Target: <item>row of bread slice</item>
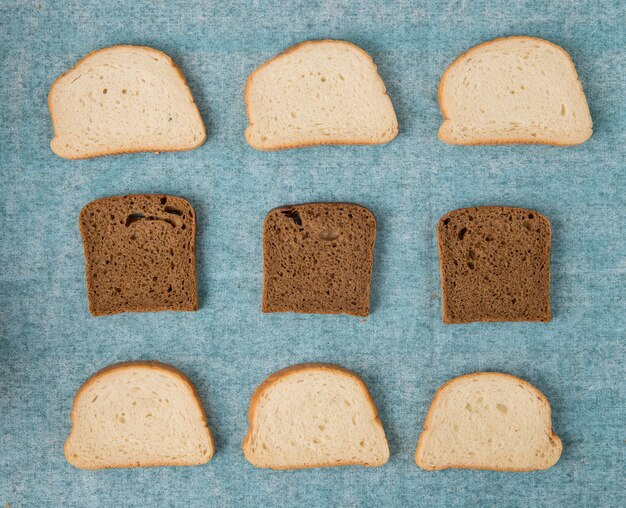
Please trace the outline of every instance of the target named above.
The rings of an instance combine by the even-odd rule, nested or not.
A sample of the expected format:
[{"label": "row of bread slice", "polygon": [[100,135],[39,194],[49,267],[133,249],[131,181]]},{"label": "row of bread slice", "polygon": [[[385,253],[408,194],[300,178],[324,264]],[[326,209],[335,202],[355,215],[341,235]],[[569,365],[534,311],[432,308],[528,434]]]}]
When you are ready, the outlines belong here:
[{"label": "row of bread slice", "polygon": [[[60,157],[76,159],[132,152],[192,150],[201,146],[206,138],[205,126],[182,72],[169,56],[153,48],[134,46],[115,46],[91,52],[52,84],[48,98],[54,133],[50,148]],[[536,143],[540,144],[571,145],[582,143],[592,135],[592,122],[587,103],[573,63],[567,52],[551,42],[534,37],[516,36],[489,41],[474,47],[456,59],[444,73],[439,85],[439,102],[445,120],[438,135],[446,143],[475,144]],[[394,139],[398,132],[397,119],[385,86],[371,57],[359,47],[344,41],[323,40],[302,42],[264,63],[248,77],[244,94],[249,122],[245,136],[250,145],[262,151],[330,144],[384,144]]]},{"label": "row of bread slice", "polygon": [[[176,196],[146,194],[101,198],[90,203],[81,210],[79,222],[84,246],[89,308],[94,315],[167,310],[189,311],[198,309],[195,251],[196,218],[194,209],[187,200]],[[537,211],[503,206],[486,206],[455,210],[442,216],[437,227],[440,256],[443,318],[445,323],[463,323],[475,321],[546,321],[550,320],[549,273],[551,229],[548,219]],[[348,203],[310,203],[276,208],[268,213],[263,224],[263,271],[262,310],[269,313],[284,312],[339,314],[366,316],[370,314],[370,292],[377,224],[374,214],[364,206]]]},{"label": "row of bread slice", "polygon": [[[72,429],[65,446],[66,459],[76,467],[88,469],[158,466],[187,466],[207,463],[215,453],[215,447],[201,402],[191,381],[175,368],[155,362],[134,362],[111,366],[93,375],[77,392],[72,411]],[[384,430],[375,405],[364,381],[354,373],[336,365],[311,363],[292,366],[270,375],[252,394],[249,410],[249,429],[242,446],[246,459],[258,468],[295,469],[346,465],[381,466],[387,462],[390,454]],[[426,470],[458,468],[522,471],[548,469],[559,460],[562,449],[561,440],[552,432],[551,409],[546,397],[529,383],[511,375],[492,372],[479,372],[452,379],[439,388],[428,411],[415,455],[416,464]]]}]

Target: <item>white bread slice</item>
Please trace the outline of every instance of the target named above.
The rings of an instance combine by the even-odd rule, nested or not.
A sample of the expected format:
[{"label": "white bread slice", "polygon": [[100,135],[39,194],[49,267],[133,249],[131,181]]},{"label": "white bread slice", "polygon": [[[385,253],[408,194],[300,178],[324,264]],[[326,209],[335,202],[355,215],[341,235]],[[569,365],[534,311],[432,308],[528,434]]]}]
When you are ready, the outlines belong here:
[{"label": "white bread slice", "polygon": [[472,48],[454,61],[443,74],[439,86],[439,97],[440,107],[445,120],[439,131],[439,138],[446,143],[467,145],[480,144],[534,144],[573,145],[583,143],[592,135],[592,122],[586,99],[573,62],[567,52],[560,47],[548,41],[534,37],[514,36],[489,41]]},{"label": "white bread slice", "polygon": [[249,121],[246,136],[248,143],[256,149],[271,150],[333,144],[383,144],[393,140],[399,131],[396,116],[384,84],[371,57],[356,45],[344,41],[323,40],[303,42],[294,46],[263,64],[249,76],[245,90],[245,100]]},{"label": "white bread slice", "polygon": [[548,469],[559,460],[562,450],[561,440],[552,432],[551,411],[548,401],[534,386],[512,375],[492,372],[479,372],[454,378],[440,387],[429,409],[415,455],[416,464],[423,469],[432,470],[451,468],[461,468],[506,471],[526,471]]},{"label": "white bread slice", "polygon": [[354,373],[334,365],[309,363],[293,366],[274,373],[259,386],[252,397],[249,410],[250,428],[243,444],[243,451],[248,461],[257,467],[277,469],[293,469],[348,465],[379,466],[385,464],[389,457],[389,450],[384,431],[377,414],[377,410],[364,382]]},{"label": "white bread slice", "polygon": [[168,55],[151,48],[135,46],[115,46],[94,51],[83,58],[67,73],[58,78],[52,85],[49,95],[49,105],[54,131],[54,137],[49,145],[55,154],[68,159],[80,159],[106,155],[148,151],[152,152],[190,150],[201,146],[207,137],[202,119],[181,71]]},{"label": "white bread slice", "polygon": [[81,387],[76,395],[72,411],[72,429],[65,445],[65,457],[72,465],[84,469],[119,468],[153,466],[182,466],[203,464],[209,461],[214,451],[213,440],[199,399],[194,387],[188,378],[178,370],[166,365],[155,362],[133,362],[113,365],[95,374]]}]

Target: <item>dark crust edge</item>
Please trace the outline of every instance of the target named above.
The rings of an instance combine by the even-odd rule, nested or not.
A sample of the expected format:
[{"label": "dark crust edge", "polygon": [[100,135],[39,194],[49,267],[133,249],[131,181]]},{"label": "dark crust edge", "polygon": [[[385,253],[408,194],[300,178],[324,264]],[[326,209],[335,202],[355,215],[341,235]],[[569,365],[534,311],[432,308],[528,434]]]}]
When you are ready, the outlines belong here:
[{"label": "dark crust edge", "polygon": [[[490,205],[488,206],[481,206],[461,208],[448,212],[441,217],[437,225],[437,237],[438,251],[440,263],[440,276],[441,298],[442,318],[443,324],[464,324],[478,322],[549,322],[551,318],[550,287],[550,257],[552,238],[552,230],[550,222],[545,215],[535,210],[516,207]],[[548,262],[547,275],[548,279],[547,298],[547,312],[546,319],[537,320],[519,319],[509,319],[505,320],[491,319],[463,320],[454,320],[448,317],[445,311],[446,307],[445,302],[447,297],[444,287],[445,273],[445,268],[443,260],[443,240],[442,236],[443,224],[444,219],[451,217],[460,212],[478,211],[482,209],[493,210],[501,210],[521,211],[535,214],[537,218],[543,219],[547,226],[548,232]]]},{"label": "dark crust edge", "polygon": [[[368,317],[370,313],[371,287],[371,280],[373,272],[374,252],[378,224],[374,213],[368,208],[359,204],[348,202],[309,202],[301,204],[285,205],[272,208],[267,214],[263,223],[263,271],[264,279],[262,293],[262,313],[273,313],[288,312],[300,314],[348,315],[358,317]],[[357,207],[362,209],[369,213],[374,222],[374,229],[370,255],[372,262],[372,268],[369,274],[368,292],[367,297],[368,303],[366,311],[362,313],[338,312],[307,312],[289,309],[283,310],[269,310],[267,303],[266,288],[267,261],[265,253],[265,243],[266,225],[271,215],[278,211],[287,209],[307,207],[318,205],[347,205]]]},{"label": "dark crust edge", "polygon": [[[159,312],[165,311],[178,312],[193,312],[200,309],[199,301],[197,277],[197,259],[195,251],[196,239],[196,211],[188,200],[182,197],[165,194],[129,194],[127,195],[109,196],[96,199],[90,202],[82,208],[79,214],[78,224],[81,233],[85,263],[85,274],[88,296],[88,310],[94,317],[113,315],[124,313]],[[86,235],[83,229],[82,223],[83,214],[86,214],[92,206],[99,202],[105,202],[113,198],[123,199],[132,197],[137,198],[142,198],[163,197],[179,199],[185,202],[193,212],[192,225],[192,241],[194,261],[194,268],[193,275],[196,292],[195,297],[195,304],[194,308],[186,309],[173,309],[169,307],[154,307],[130,310],[123,310],[112,312],[97,312],[93,309],[90,297],[92,281],[87,277],[88,271],[88,252],[86,239]]]}]

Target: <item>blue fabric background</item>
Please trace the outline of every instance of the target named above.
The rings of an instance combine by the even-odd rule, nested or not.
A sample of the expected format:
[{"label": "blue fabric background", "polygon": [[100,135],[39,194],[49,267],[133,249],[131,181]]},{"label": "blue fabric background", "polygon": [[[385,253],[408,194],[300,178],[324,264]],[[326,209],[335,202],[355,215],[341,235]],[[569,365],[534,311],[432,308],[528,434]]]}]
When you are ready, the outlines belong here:
[{"label": "blue fabric background", "polygon": [[[362,506],[624,506],[625,396],[625,125],[626,8],[623,1],[365,1],[360,3],[257,1],[53,1],[2,0],[0,7],[0,150],[1,213],[0,243],[0,503],[15,506],[244,506],[317,505]],[[127,155],[84,161],[65,161],[53,155],[48,146],[52,133],[46,98],[52,81],[92,49],[120,43],[148,45],[170,54],[185,73],[210,133],[205,146],[188,153]],[[568,148],[530,146],[465,148],[445,145],[436,136],[441,120],[436,93],[438,80],[447,65],[462,52],[487,39],[514,34],[542,36],[564,47],[574,59],[594,120],[594,135],[585,145]],[[390,145],[374,147],[326,147],[267,153],[252,150],[244,140],[246,117],[242,94],[246,77],[256,66],[294,43],[315,38],[339,38],[354,42],[374,56],[397,113],[401,133]],[[64,460],[63,445],[70,429],[70,409],[75,391],[89,375],[112,362],[153,358],[180,368],[192,378],[200,393],[216,440],[217,454],[205,467],[90,471],[74,469]],[[155,313],[92,318],[87,310],[83,251],[76,219],[82,206],[102,196],[146,192],[169,193],[189,198],[198,215],[198,273],[201,307],[198,313]],[[390,463],[375,470],[355,467],[289,472],[258,471],[245,461],[240,446],[247,429],[247,405],[254,388],[272,371],[303,361],[336,362],[361,374],[370,386],[392,447]],[[548,216],[553,226],[552,323],[442,325],[435,223],[442,214],[460,206],[502,204],[535,208]],[[262,221],[268,210],[279,205],[320,200],[357,202],[370,208],[379,219],[372,288],[373,313],[369,318],[261,313]],[[468,471],[423,472],[414,465],[413,453],[431,397],[446,379],[477,370],[498,370],[520,376],[537,386],[552,403],[554,428],[565,444],[561,461],[550,471],[518,474]]]}]

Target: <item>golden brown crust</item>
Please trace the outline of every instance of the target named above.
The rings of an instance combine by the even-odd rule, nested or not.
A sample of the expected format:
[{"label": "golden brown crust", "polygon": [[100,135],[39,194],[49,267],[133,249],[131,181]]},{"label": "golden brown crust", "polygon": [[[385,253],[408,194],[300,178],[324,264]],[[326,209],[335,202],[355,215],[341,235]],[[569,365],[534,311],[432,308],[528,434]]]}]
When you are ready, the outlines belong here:
[{"label": "golden brown crust", "polygon": [[[446,69],[440,79],[438,87],[438,99],[441,112],[444,117],[444,122],[451,120],[447,113],[444,98],[444,88],[447,75],[456,64],[468,56],[476,49],[499,42],[512,39],[523,40],[538,41],[549,44],[562,52],[570,62],[572,70],[581,89],[581,92],[584,94],[574,63],[570,55],[561,47],[545,39],[532,36],[508,36],[494,39],[487,41],[472,47],[456,58]],[[442,132],[443,123],[438,132],[439,139],[445,143],[466,146],[527,144],[561,146],[572,146],[580,144],[584,142],[591,137],[592,133],[583,141],[570,143],[554,140],[538,140],[534,138],[523,138],[511,140],[505,140],[496,138],[487,140],[475,141],[453,141],[450,139],[446,139]]]},{"label": "golden brown crust", "polygon": [[[69,458],[67,447],[69,442],[76,427],[75,422],[76,417],[75,413],[77,403],[83,390],[85,390],[90,384],[104,375],[117,370],[122,370],[130,367],[166,371],[175,375],[189,388],[191,394],[197,403],[210,444],[210,453],[203,464],[207,463],[212,457],[215,451],[214,442],[206,417],[199,394],[191,380],[181,371],[169,365],[161,363],[157,361],[130,361],[113,364],[104,368],[92,375],[81,385],[74,398],[71,413],[71,419],[72,425],[70,433],[64,445],[64,453],[67,461],[76,467]],[[125,466],[80,467],[80,469],[87,469],[92,470],[126,467],[130,468],[137,467],[182,466],[188,466],[191,464],[168,462],[145,463],[140,466],[130,463]]]},{"label": "golden brown crust", "polygon": [[[486,470],[508,472],[527,472],[537,470],[532,468],[527,469],[523,468],[506,468],[476,467],[465,464],[458,464],[436,467],[430,467],[420,462],[420,455],[424,448],[425,435],[429,429],[430,420],[435,409],[438,401],[445,388],[462,379],[477,377],[484,375],[497,375],[512,379],[522,384],[536,395],[546,406],[549,419],[551,425],[551,407],[546,397],[534,386],[528,382],[511,374],[496,372],[485,372],[483,371],[462,375],[449,380],[439,387],[428,409],[424,424],[423,430],[419,438],[414,458],[417,466],[428,471],[436,471],[446,469],[463,469]],[[551,438],[558,443],[562,449],[562,444],[560,438],[550,428]]]},{"label": "golden brown crust", "polygon": [[437,237],[438,251],[440,259],[440,281],[442,300],[442,321],[446,324],[460,324],[474,322],[528,322],[529,320],[521,316],[513,317],[509,317],[505,320],[501,318],[486,318],[464,321],[453,319],[447,314],[447,302],[448,294],[445,289],[446,269],[443,259],[444,253],[444,234],[443,236],[444,221],[455,215],[463,213],[475,212],[479,210],[488,211],[501,211],[507,209],[513,210],[527,214],[533,214],[537,220],[541,220],[545,226],[547,234],[546,242],[548,246],[547,259],[546,258],[547,271],[546,275],[548,282],[548,289],[545,295],[547,302],[547,307],[545,319],[534,319],[531,321],[540,322],[549,322],[551,319],[551,311],[549,290],[550,272],[550,248],[552,236],[551,225],[546,216],[535,210],[523,208],[500,206],[493,206],[466,207],[454,210],[447,213],[440,218],[437,227]]},{"label": "golden brown crust", "polygon": [[[245,133],[246,139],[249,145],[258,150],[272,152],[287,149],[312,147],[316,146],[339,145],[373,145],[386,144],[392,141],[398,135],[397,117],[396,120],[396,128],[391,138],[383,143],[369,140],[343,141],[333,141],[301,142],[287,143],[270,148],[259,146],[252,143],[247,130],[253,125],[251,110],[251,104],[249,100],[249,90],[252,82],[256,74],[271,63],[306,45],[313,45],[321,43],[332,43],[343,44],[359,51],[368,58],[383,87],[383,93],[387,95],[386,85],[378,73],[376,65],[370,55],[361,48],[350,42],[341,40],[325,39],[320,40],[314,40],[304,41],[288,48],[279,54],[266,61],[254,70],[247,78],[244,93],[244,100],[249,124]],[[395,111],[392,104],[392,109],[395,119]]]},{"label": "golden brown crust", "polygon": [[206,139],[206,129],[204,122],[196,104],[183,72],[170,56],[156,49],[146,46],[122,45],[115,45],[91,51],[80,59],[72,68],[55,79],[51,86],[48,96],[48,105],[51,117],[53,132],[53,139],[58,136],[58,130],[55,121],[55,113],[52,105],[51,98],[52,92],[65,76],[72,72],[82,63],[92,56],[98,53],[113,49],[122,48],[130,48],[139,49],[158,54],[168,60],[174,69],[179,75],[184,87],[188,93],[192,103],[196,108],[202,129],[203,135],[196,144],[187,148],[159,147],[158,152],[151,148],[147,148],[137,147],[136,149],[124,150],[105,150],[89,155],[81,155],[77,156],[69,155],[62,155],[53,151],[57,155],[65,159],[74,160],[90,159],[102,156],[113,155],[119,155],[144,152],[152,152],[156,154],[163,152],[190,151],[198,148],[203,145]]},{"label": "golden brown crust", "polygon": [[[254,424],[254,419],[258,402],[263,393],[267,390],[274,384],[284,378],[294,373],[310,370],[327,370],[348,377],[357,381],[360,385],[369,402],[374,415],[374,421],[384,432],[384,428],[381,421],[378,416],[378,410],[366,384],[363,379],[353,372],[340,366],[333,364],[310,362],[309,363],[297,364],[280,370],[272,374],[263,381],[256,389],[251,397],[248,414],[250,424],[248,432],[243,442],[242,447],[244,455],[249,462],[257,467],[263,467],[255,465],[247,452],[248,443],[251,437]],[[371,465],[356,461],[344,461],[340,462],[309,464],[293,467],[269,467],[275,470],[291,470],[339,466],[345,466],[358,465],[368,467],[377,467],[380,465]]]}]

